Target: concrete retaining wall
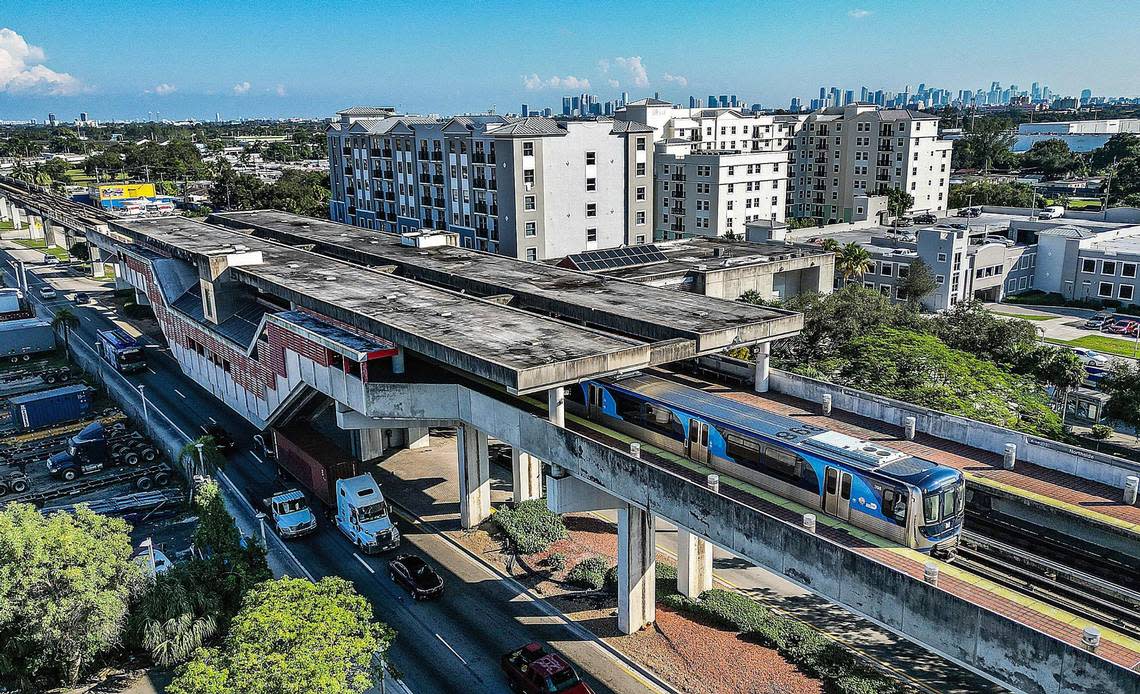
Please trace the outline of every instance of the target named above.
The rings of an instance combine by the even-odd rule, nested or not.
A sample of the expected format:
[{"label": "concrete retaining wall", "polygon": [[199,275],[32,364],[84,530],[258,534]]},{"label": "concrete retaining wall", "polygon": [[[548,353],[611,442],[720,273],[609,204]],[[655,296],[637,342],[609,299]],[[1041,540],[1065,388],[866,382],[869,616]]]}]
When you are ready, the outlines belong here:
[{"label": "concrete retaining wall", "polygon": [[369,384],[367,416],[405,420],[414,413],[432,419],[457,418],[494,437],[546,461],[561,465],[570,475],[685,528],[731,552],[755,562],[812,591],[862,614],[1015,690],[1037,694],[1116,692],[1123,694],[1140,694],[1140,681],[1135,674],[1087,652],[903,574],[887,566],[741,504],[690,481],[487,396],[458,385]]},{"label": "concrete retaining wall", "polygon": [[[1050,221],[1064,224],[1064,220],[1082,221],[1103,221],[1130,224],[1140,223],[1140,209],[1132,207],[1118,207],[1109,209],[1106,214],[1100,211],[1088,211],[1066,210],[1063,218]],[[982,210],[987,213],[1028,216],[1034,211],[1029,208],[1017,207],[983,205]]]}]

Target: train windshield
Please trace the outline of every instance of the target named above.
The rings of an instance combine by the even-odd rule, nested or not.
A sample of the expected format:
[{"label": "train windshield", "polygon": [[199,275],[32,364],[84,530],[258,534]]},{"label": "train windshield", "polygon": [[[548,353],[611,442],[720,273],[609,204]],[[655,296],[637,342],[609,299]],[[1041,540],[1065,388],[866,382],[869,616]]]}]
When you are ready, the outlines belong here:
[{"label": "train windshield", "polygon": [[964,483],[956,482],[937,491],[925,493],[923,503],[925,523],[929,525],[953,519],[964,510]]}]

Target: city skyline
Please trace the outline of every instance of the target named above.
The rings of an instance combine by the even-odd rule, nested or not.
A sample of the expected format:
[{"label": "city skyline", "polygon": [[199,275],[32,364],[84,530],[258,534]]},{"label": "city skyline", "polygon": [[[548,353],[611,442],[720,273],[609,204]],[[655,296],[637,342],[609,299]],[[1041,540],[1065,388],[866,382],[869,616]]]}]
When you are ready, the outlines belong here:
[{"label": "city skyline", "polygon": [[[953,91],[987,89],[991,82],[1051,85],[1054,95],[1137,95],[1129,76],[1140,70],[1140,49],[1126,41],[1127,27],[1140,20],[1140,8],[1114,7],[1121,21],[1091,25],[1081,47],[1038,41],[1038,27],[1025,22],[1020,2],[975,13],[929,3],[904,14],[882,3],[771,3],[762,14],[739,2],[705,8],[698,23],[687,13],[653,5],[654,29],[642,38],[628,28],[650,19],[651,6],[637,1],[599,12],[589,2],[519,5],[498,2],[455,8],[397,2],[378,8],[337,1],[318,8],[293,0],[271,3],[255,0],[237,9],[215,2],[199,2],[191,9],[163,1],[144,3],[152,12],[137,12],[138,5],[112,1],[82,23],[62,23],[50,7],[23,5],[9,9],[0,28],[0,120],[43,119],[52,111],[66,121],[86,110],[93,119],[141,119],[157,111],[170,118],[327,117],[346,102],[392,105],[405,112],[444,113],[496,109],[498,113],[518,112],[520,103],[559,112],[562,95],[589,92],[609,101],[628,91],[631,100],[660,93],[662,99],[684,104],[692,94],[738,94],[747,102],[786,109],[794,96],[809,105],[816,85],[870,85],[899,92],[923,82]],[[385,51],[375,43],[394,26],[406,27],[418,37],[412,51]],[[1086,50],[1090,41],[1114,46],[1111,65]],[[969,37],[996,26],[1003,26],[1001,42],[980,42]],[[851,41],[834,41],[834,35],[867,36],[867,50],[850,52]],[[948,49],[934,51],[927,36],[931,27],[940,26]],[[1034,15],[1047,16],[1055,3],[1034,3]],[[342,22],[351,22],[353,32],[328,33]]]}]

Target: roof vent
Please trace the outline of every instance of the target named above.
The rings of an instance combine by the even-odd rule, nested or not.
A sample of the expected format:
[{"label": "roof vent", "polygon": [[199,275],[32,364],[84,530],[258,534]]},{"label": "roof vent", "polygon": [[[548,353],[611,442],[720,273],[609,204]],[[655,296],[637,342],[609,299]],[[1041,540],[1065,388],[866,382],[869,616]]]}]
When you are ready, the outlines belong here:
[{"label": "roof vent", "polygon": [[293,262],[287,264],[287,266],[291,269],[297,269],[301,267],[299,263]]},{"label": "roof vent", "polygon": [[327,281],[336,281],[337,277],[333,275],[327,275],[323,278]]}]

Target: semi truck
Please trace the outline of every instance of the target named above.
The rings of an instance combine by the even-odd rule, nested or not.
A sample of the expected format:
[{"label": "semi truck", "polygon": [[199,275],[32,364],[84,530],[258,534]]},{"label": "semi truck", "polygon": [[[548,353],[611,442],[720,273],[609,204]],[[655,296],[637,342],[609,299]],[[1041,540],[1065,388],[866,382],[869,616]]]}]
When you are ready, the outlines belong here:
[{"label": "semi truck", "polygon": [[142,370],[146,368],[145,356],[143,352],[143,347],[139,342],[121,329],[97,330],[96,350],[102,358],[109,363],[119,372],[128,373]]},{"label": "semi truck", "polygon": [[157,449],[136,433],[128,432],[125,427],[117,426],[110,429],[97,420],[69,439],[67,449],[50,456],[47,463],[48,470],[53,476],[66,481],[72,481],[82,475],[92,474],[117,465],[135,466],[143,462],[154,462],[159,456]]},{"label": "semi truck", "polygon": [[270,519],[275,530],[279,536],[285,539],[300,537],[314,532],[317,528],[317,520],[309,506],[305,494],[296,488],[276,492],[269,497],[258,499],[258,506]]},{"label": "semi truck", "polygon": [[35,318],[26,318],[0,322],[0,357],[7,358],[10,362],[29,361],[34,354],[52,351],[55,347],[55,335],[49,322]]},{"label": "semi truck", "polygon": [[337,459],[329,460],[318,454],[339,450],[336,445],[306,425],[295,423],[286,430],[270,430],[271,444],[265,446],[277,463],[279,471],[294,480],[318,499],[329,509],[335,508],[337,503],[334,486],[337,480],[358,475],[357,464],[354,460]]},{"label": "semi truck", "polygon": [[400,543],[400,534],[389,516],[387,504],[377,483],[369,472],[358,476],[336,480],[336,525],[363,553],[372,554],[396,548]]}]

